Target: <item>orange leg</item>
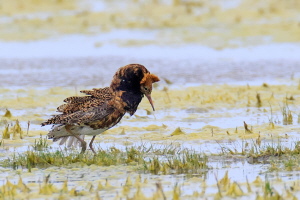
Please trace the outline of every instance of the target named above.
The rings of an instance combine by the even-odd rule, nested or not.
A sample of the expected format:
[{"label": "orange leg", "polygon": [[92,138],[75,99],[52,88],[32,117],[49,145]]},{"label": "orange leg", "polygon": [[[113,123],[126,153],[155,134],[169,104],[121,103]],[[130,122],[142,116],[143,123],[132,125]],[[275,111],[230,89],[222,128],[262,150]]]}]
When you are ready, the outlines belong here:
[{"label": "orange leg", "polygon": [[73,133],[70,129],[71,126],[69,125],[65,125],[66,131],[79,140],[81,143],[82,148],[80,154],[82,154],[86,151],[86,147],[87,145],[85,141],[77,135]]},{"label": "orange leg", "polygon": [[96,136],[93,136],[89,144],[90,149],[92,150],[95,155],[96,153],[92,145],[93,142]]}]

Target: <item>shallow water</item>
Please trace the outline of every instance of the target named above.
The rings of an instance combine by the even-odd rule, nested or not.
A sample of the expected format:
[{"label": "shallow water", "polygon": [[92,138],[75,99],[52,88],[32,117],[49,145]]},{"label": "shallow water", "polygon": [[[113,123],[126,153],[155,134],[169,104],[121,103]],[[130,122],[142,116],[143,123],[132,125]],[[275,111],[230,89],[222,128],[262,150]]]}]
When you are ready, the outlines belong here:
[{"label": "shallow water", "polygon": [[[241,152],[256,144],[256,139],[261,138],[261,147],[279,144],[283,147],[293,148],[299,138],[299,131],[297,109],[298,101],[297,86],[297,78],[279,81],[274,73],[271,82],[264,82],[269,86],[264,86],[259,83],[261,79],[253,80],[244,85],[232,78],[233,84],[223,84],[211,82],[207,85],[199,84],[188,79],[188,75],[185,79],[189,84],[182,86],[175,81],[171,84],[162,81],[154,91],[153,96],[155,103],[156,111],[150,114],[145,110],[151,110],[147,101],[143,100],[135,116],[131,117],[127,116],[116,127],[97,137],[94,145],[96,149],[107,149],[114,147],[124,151],[126,147],[135,146],[154,146],[161,148],[170,145],[197,151],[209,156],[208,163],[209,169],[200,174],[186,174],[154,175],[137,172],[129,166],[113,166],[109,167],[87,166],[80,166],[53,167],[42,169],[35,168],[29,173],[26,169],[14,171],[3,168],[3,185],[8,179],[16,185],[19,178],[14,175],[19,174],[23,182],[35,192],[27,197],[39,199],[43,197],[44,191],[37,185],[46,184],[43,179],[50,174],[50,182],[57,188],[63,188],[67,180],[69,193],[74,189],[87,198],[94,198],[97,194],[106,199],[134,197],[141,200],[145,196],[149,198],[159,194],[156,184],[161,183],[164,192],[168,199],[174,198],[174,192],[179,191],[181,197],[197,199],[205,191],[206,198],[214,198],[219,191],[216,185],[227,173],[229,178],[227,187],[237,182],[243,193],[240,199],[254,198],[258,195],[254,192],[247,192],[247,182],[249,182],[253,190],[260,192],[260,188],[267,180],[282,195],[279,191],[283,190],[284,184],[298,184],[299,171],[281,171],[269,172],[271,164],[268,158],[261,158],[253,163],[250,158],[240,155],[231,155],[230,151]],[[55,113],[55,109],[65,97],[78,94],[78,90],[64,82],[55,83],[57,87],[41,86],[35,87],[36,79],[23,75],[24,79],[19,79],[14,82],[15,87],[2,87],[1,104],[10,110],[14,117],[7,119],[13,125],[15,120],[18,119],[23,130],[23,139],[13,138],[4,140],[1,152],[3,159],[13,156],[13,152],[20,154],[32,149],[31,145],[38,139],[45,136],[50,127],[40,127],[40,123]],[[295,100],[289,102],[289,109],[293,110],[293,122],[289,125],[283,125],[281,109],[284,105],[281,101],[287,93],[294,96]],[[72,73],[65,68],[63,77],[54,77],[61,81],[66,77],[71,77],[70,83],[76,80]],[[124,189],[128,178],[138,180],[142,183],[131,184],[129,189]],[[253,129],[253,134],[246,134],[243,125],[244,120]],[[257,107],[255,95],[261,93],[262,107]],[[59,145],[49,142],[52,150],[59,149],[64,150]],[[83,78],[80,88],[85,88],[90,82]],[[257,177],[262,179],[259,187],[255,186]],[[172,135],[177,127],[181,129],[181,133]],[[27,120],[32,121],[27,135]],[[41,67],[40,73],[50,73]],[[270,125],[270,120],[275,122],[274,129]],[[22,81],[27,82],[29,86],[22,86]],[[237,194],[227,194],[228,199]],[[273,94],[275,99],[270,101],[269,97]],[[104,188],[96,190],[100,183]],[[58,195],[53,187],[50,191]],[[222,76],[216,74],[222,70],[216,70],[215,76]],[[62,87],[58,87],[61,83],[66,84]],[[36,74],[32,73],[32,76],[40,77]],[[298,195],[298,189],[293,194]],[[87,189],[93,192],[86,193]],[[53,74],[48,79],[54,78]],[[103,79],[103,85],[107,84]],[[143,183],[147,178],[147,184]],[[180,189],[176,188],[176,183]],[[246,142],[249,146],[245,147]]]},{"label": "shallow water", "polygon": [[[194,173],[172,173],[155,175],[137,168],[134,164],[103,167],[76,163],[67,166],[40,168],[0,168],[0,194],[15,199],[194,199],[269,199],[277,197],[277,193],[284,199],[300,198],[299,165],[298,153],[287,157],[258,155],[269,147],[295,149],[299,141],[300,106],[299,31],[298,1],[264,2],[250,0],[221,2],[217,1],[204,1],[200,4],[190,5],[186,2],[172,1],[146,1],[137,1],[118,4],[114,2],[89,0],[84,2],[70,1],[49,2],[37,1],[31,6],[32,0],[27,0],[25,4],[20,1],[4,1],[1,8],[3,12],[0,17],[0,47],[6,51],[0,51],[0,131],[4,132],[5,128],[9,124],[10,138],[3,140],[0,146],[0,161],[33,151],[33,145],[40,137],[44,139],[51,126],[41,127],[40,123],[52,116],[65,97],[81,94],[79,90],[108,86],[116,70],[120,67],[130,63],[141,63],[162,80],[156,85],[152,94],[156,110],[152,112],[147,100],[143,100],[135,116],[131,117],[126,115],[118,125],[102,135],[97,136],[94,146],[99,150],[113,147],[122,150],[132,146],[153,147],[163,149],[170,146],[202,153],[208,156],[208,169]],[[61,150],[65,155],[81,150],[77,148],[66,149],[48,140],[50,151]],[[14,134],[12,129],[18,119],[24,134]],[[293,121],[284,121],[284,109],[292,117]],[[3,117],[7,108],[13,117]],[[245,131],[244,122],[248,124],[250,131]],[[261,99],[261,105],[258,104],[257,93]],[[164,160],[167,156],[163,155],[158,158]]]},{"label": "shallow water", "polygon": [[172,82],[174,87],[183,84],[233,84],[259,84],[279,81],[279,83],[295,78],[300,78],[299,61],[295,60],[272,60],[266,61],[262,60],[250,61],[228,61],[224,60],[214,61],[203,61],[199,59],[188,60],[184,59],[174,59],[169,60],[163,59],[136,59],[121,57],[103,57],[97,58],[93,57],[79,58],[61,58],[53,59],[49,58],[41,59],[0,59],[0,87],[23,86],[40,86],[53,87],[57,86],[78,88],[76,87],[101,87],[109,84],[115,71],[120,67],[132,63],[141,63],[147,67],[153,73],[161,77],[163,83],[165,78]]}]

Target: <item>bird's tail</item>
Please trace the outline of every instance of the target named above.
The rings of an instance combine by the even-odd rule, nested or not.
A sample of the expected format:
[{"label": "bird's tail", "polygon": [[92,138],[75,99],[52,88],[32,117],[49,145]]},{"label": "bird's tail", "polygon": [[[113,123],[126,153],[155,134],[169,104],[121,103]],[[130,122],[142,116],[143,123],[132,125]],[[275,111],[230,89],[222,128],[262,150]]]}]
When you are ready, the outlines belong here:
[{"label": "bird's tail", "polygon": [[[57,125],[52,128],[52,129],[48,134],[48,139],[52,139],[54,143],[55,142],[59,141],[59,145],[61,145],[66,144],[68,148],[69,147],[74,146],[76,147],[77,146],[81,147],[81,142],[75,137],[69,133],[66,129],[64,125]],[[84,140],[84,135],[77,135],[83,140]]]},{"label": "bird's tail", "polygon": [[[82,147],[82,144],[81,143],[76,137],[72,136],[63,136],[65,137],[61,137],[55,140],[53,139],[54,142],[59,141],[59,145],[61,145],[66,144],[66,145],[68,148],[73,146],[76,147]],[[84,139],[84,135],[79,135],[79,136],[83,141]]]}]

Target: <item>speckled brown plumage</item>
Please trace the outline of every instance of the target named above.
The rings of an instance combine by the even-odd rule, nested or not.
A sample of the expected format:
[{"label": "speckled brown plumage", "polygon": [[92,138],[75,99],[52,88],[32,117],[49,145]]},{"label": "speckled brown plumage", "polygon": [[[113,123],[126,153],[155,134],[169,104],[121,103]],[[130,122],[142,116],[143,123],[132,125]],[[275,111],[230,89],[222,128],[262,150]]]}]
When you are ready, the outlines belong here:
[{"label": "speckled brown plumage", "polygon": [[[88,95],[90,96],[75,96],[69,97],[64,100],[65,103],[68,103],[60,106],[57,109],[58,112],[62,112],[64,114],[70,114],[79,111],[87,111],[89,108],[103,105],[106,102],[112,99],[114,95],[114,94],[113,90],[109,87],[105,87],[105,88],[94,89],[90,90],[87,90],[79,91]],[[56,124],[53,122],[48,122],[51,124]],[[60,116],[64,116],[62,115],[57,115]]]},{"label": "speckled brown plumage", "polygon": [[[126,113],[132,115],[136,112],[137,108],[143,97],[145,94],[154,110],[154,109],[151,97],[152,87],[152,83],[159,81],[158,77],[152,74],[143,66],[139,64],[130,64],[119,69],[115,74],[111,83],[110,87],[80,91],[88,96],[77,96],[69,97],[64,100],[65,104],[58,107],[57,111],[62,113],[51,118],[42,124],[42,126],[52,124],[54,125],[52,129],[48,134],[48,138],[55,140],[53,141],[61,140],[60,144],[65,143],[69,137],[69,141],[68,146],[72,145],[75,141],[79,141],[82,147],[82,154],[86,148],[86,143],[84,140],[84,135],[94,135],[89,145],[92,151],[95,153],[92,144],[95,136],[103,132],[117,124]],[[75,136],[77,140],[73,140]]]}]

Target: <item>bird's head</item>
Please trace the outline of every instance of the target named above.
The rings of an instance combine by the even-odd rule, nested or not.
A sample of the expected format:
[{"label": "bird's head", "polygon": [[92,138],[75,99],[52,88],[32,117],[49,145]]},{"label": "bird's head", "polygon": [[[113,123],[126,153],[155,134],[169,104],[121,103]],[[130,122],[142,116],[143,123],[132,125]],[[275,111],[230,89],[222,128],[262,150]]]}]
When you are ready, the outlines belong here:
[{"label": "bird's head", "polygon": [[145,73],[143,78],[140,82],[140,89],[142,93],[143,94],[147,97],[153,109],[153,111],[155,110],[154,107],[153,102],[151,96],[152,88],[152,84],[159,81],[159,79],[156,75],[148,73]]},{"label": "bird's head", "polygon": [[137,107],[141,100],[141,98],[144,94],[147,97],[154,111],[153,101],[151,100],[152,84],[159,81],[159,78],[155,75],[150,73],[143,65],[137,64],[130,64],[120,68],[115,74],[110,87],[115,91],[125,91],[122,97],[131,107],[129,111],[131,115],[135,112]]}]

